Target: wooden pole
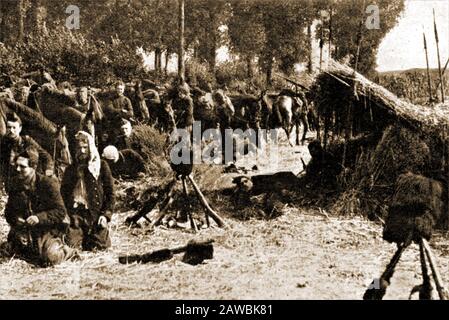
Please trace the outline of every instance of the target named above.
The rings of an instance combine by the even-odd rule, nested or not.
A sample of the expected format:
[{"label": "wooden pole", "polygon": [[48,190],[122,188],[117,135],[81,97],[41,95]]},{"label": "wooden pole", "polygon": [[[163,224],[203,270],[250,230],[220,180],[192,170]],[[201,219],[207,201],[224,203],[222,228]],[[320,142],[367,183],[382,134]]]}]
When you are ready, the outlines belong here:
[{"label": "wooden pole", "polygon": [[[347,147],[348,141],[352,136],[353,126],[352,111],[354,102],[352,98],[348,104],[347,111],[347,115],[345,133],[345,141],[343,149],[342,166],[345,167],[346,165]],[[362,30],[364,18],[365,11],[365,0],[363,1],[362,12],[361,17],[359,25],[358,36],[357,48],[356,52],[354,68],[354,79],[356,73],[358,69],[359,58],[361,45],[362,41]],[[357,81],[354,81],[353,85],[353,89],[355,97],[357,98]]]},{"label": "wooden pole", "polygon": [[182,85],[185,81],[185,68],[184,55],[185,57],[184,48],[185,44],[184,39],[184,35],[185,13],[185,1],[183,0],[178,0],[179,9],[178,12],[178,19],[179,37],[178,60],[178,76],[181,83]]},{"label": "wooden pole", "polygon": [[330,11],[329,26],[329,50],[328,55],[329,61],[332,57],[332,24],[333,12],[332,7],[330,7]]},{"label": "wooden pole", "polygon": [[441,88],[440,86],[441,92],[442,100],[443,104],[445,99],[444,94],[444,84],[442,76],[441,62],[440,60],[439,43],[438,34],[435,16],[435,11],[433,10],[434,25],[435,41],[436,39],[437,52],[438,64],[440,83],[441,81]]},{"label": "wooden pole", "polygon": [[429,65],[428,54],[426,37],[424,31],[423,33],[423,37],[425,54],[426,58],[427,74],[428,85],[429,97],[429,103],[431,103],[433,102],[432,93],[431,78]]},{"label": "wooden pole", "polygon": [[430,300],[432,299],[431,295],[432,291],[432,288],[429,274],[427,266],[425,251],[421,241],[419,245],[420,255],[421,271],[422,270],[423,283],[419,293],[419,296],[420,300]]},{"label": "wooden pole", "polygon": [[436,260],[432,252],[428,243],[425,239],[421,239],[424,250],[429,261],[430,268],[431,268],[435,284],[437,288],[438,293],[441,300],[447,300],[449,299],[449,295],[443,284],[443,282],[441,278],[441,276],[437,268]]},{"label": "wooden pole", "polygon": [[[442,75],[444,79],[444,75],[446,70],[449,63],[449,58],[448,58],[442,71]],[[441,85],[441,81],[437,84],[436,89],[437,90],[438,90],[440,85]]]},{"label": "wooden pole", "polygon": [[391,259],[389,263],[379,279],[377,279],[377,284],[375,280],[373,281],[368,289],[364,292],[363,300],[382,300],[386,292],[386,290],[390,284],[391,279],[394,273],[396,267],[404,251],[410,243],[411,236],[411,232],[405,243],[399,245],[395,253]]},{"label": "wooden pole", "polygon": [[209,216],[216,222],[219,227],[226,227],[226,223],[225,222],[210,206],[207,201],[205,197],[202,193],[200,189],[192,177],[189,174],[188,178],[192,185],[193,185],[194,189],[198,196],[200,201],[204,207],[206,211],[208,216]]},{"label": "wooden pole", "polygon": [[[198,228],[192,216],[190,201],[187,209],[186,207],[187,213],[187,215],[190,222],[191,229],[195,232],[199,231],[198,230]],[[182,177],[182,181],[184,196],[185,196],[187,201],[189,201],[189,195],[187,186],[186,179],[185,177]]]},{"label": "wooden pole", "polygon": [[320,60],[319,64],[320,72],[322,69],[322,59],[323,51],[324,41],[323,37],[324,23],[322,19],[321,31],[320,36],[320,40],[319,44],[320,48]]}]

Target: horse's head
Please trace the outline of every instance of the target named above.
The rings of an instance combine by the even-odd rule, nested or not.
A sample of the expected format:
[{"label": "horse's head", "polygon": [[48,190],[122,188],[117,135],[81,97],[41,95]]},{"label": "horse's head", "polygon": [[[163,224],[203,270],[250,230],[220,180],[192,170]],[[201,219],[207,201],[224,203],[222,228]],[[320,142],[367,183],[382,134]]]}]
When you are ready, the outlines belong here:
[{"label": "horse's head", "polygon": [[72,159],[69,148],[69,144],[67,138],[66,126],[57,126],[56,137],[54,143],[54,152],[53,156],[56,164],[56,170],[58,178],[62,178],[65,168],[72,163]]},{"label": "horse's head", "polygon": [[172,106],[171,101],[169,101],[164,103],[163,102],[164,110],[164,111],[166,115],[166,123],[164,123],[164,127],[165,127],[167,131],[172,131],[176,126],[175,113]]},{"label": "horse's head", "polygon": [[217,107],[222,108],[224,109],[225,113],[231,116],[235,115],[235,109],[233,104],[230,98],[225,94],[223,90],[219,89],[213,93],[213,99]]}]

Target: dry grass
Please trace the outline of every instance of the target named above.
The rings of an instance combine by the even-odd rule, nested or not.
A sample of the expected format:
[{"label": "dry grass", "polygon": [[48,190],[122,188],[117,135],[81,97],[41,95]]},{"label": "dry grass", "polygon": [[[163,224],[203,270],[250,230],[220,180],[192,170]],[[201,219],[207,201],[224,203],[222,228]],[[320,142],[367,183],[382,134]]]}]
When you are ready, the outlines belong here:
[{"label": "dry grass", "polygon": [[[20,260],[0,258],[0,296],[4,299],[360,299],[367,285],[380,274],[395,250],[394,246],[381,239],[381,226],[360,217],[344,218],[335,216],[323,210],[307,210],[290,206],[285,207],[283,216],[273,220],[254,220],[242,221],[232,218],[232,207],[227,205],[225,199],[219,199],[209,189],[203,189],[211,202],[229,224],[229,228],[225,230],[214,227],[193,234],[185,230],[159,227],[152,231],[143,228],[130,229],[123,224],[125,218],[134,212],[122,210],[114,216],[111,224],[112,234],[112,248],[106,252],[94,253],[83,253],[81,261],[69,262],[47,269],[36,268]],[[143,252],[184,244],[192,238],[201,239],[214,239],[214,258],[196,267],[181,263],[181,255],[160,264],[140,264],[122,265],[118,263],[118,255]],[[411,288],[420,282],[419,258],[417,247],[413,245],[405,254],[399,265],[386,299],[406,299]],[[438,235],[433,242],[441,270],[447,270],[449,264],[447,240]],[[211,184],[218,174],[215,167],[202,172],[203,177],[198,179],[203,186],[220,186],[220,183]],[[280,150],[292,166],[300,163],[290,147]],[[5,240],[8,229],[4,219],[0,218],[0,242]],[[445,281],[449,281],[447,273],[441,272]],[[305,152],[300,146],[299,151]]]},{"label": "dry grass", "polygon": [[[65,263],[54,268],[38,269],[16,259],[1,262],[0,291],[2,298],[10,299],[215,299],[359,299],[372,278],[378,276],[394,251],[395,247],[382,241],[380,226],[360,218],[344,219],[322,215],[317,212],[303,211],[289,207],[280,218],[269,221],[253,220],[244,222],[228,219],[230,227],[227,231],[216,228],[203,230],[197,235],[173,229],[157,228],[154,233],[146,234],[142,229],[128,230],[122,223],[126,214],[115,215],[113,222],[113,245],[111,250],[96,254],[84,252],[82,261]],[[145,252],[149,250],[183,244],[192,238],[215,238],[214,259],[195,267],[181,263],[180,256],[160,264],[142,264],[120,265],[117,260],[118,255],[126,253]],[[412,286],[419,283],[417,276],[420,272],[417,247],[412,246],[403,257],[386,298],[392,299],[406,299]],[[437,237],[435,243],[441,270],[445,270],[449,265],[449,258],[440,254],[448,252],[446,242]],[[448,281],[447,273],[442,272],[444,279]]]}]

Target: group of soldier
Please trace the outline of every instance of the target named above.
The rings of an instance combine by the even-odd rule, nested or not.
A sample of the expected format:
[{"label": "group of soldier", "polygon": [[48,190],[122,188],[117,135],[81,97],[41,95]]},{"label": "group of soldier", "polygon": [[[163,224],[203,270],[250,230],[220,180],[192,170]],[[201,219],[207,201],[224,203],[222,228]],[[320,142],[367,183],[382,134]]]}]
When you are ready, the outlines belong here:
[{"label": "group of soldier", "polygon": [[110,103],[109,107],[120,110],[124,115],[120,120],[120,132],[115,136],[110,138],[110,145],[103,147],[101,156],[92,134],[86,131],[79,131],[75,136],[73,162],[66,168],[62,177],[57,178],[54,174],[54,159],[30,136],[22,135],[22,121],[16,113],[7,114],[7,132],[1,139],[0,151],[1,187],[7,193],[8,197],[4,213],[5,218],[10,227],[5,250],[10,256],[14,255],[39,266],[48,266],[79,257],[80,250],[94,251],[106,249],[112,245],[108,227],[114,212],[115,196],[114,183],[116,178],[135,179],[145,174],[145,162],[141,154],[133,148],[133,141],[132,115],[126,114],[132,111],[130,100],[123,95],[124,83],[116,82],[117,95]]}]

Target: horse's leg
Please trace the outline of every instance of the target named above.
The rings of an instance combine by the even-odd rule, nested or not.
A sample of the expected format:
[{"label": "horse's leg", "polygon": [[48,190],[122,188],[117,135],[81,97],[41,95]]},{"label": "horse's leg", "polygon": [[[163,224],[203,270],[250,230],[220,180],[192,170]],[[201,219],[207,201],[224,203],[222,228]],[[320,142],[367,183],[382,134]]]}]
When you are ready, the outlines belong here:
[{"label": "horse's leg", "polygon": [[[306,137],[308,130],[308,122],[306,116],[307,115],[303,115],[300,120],[303,124],[304,127],[302,139],[301,141],[302,145],[304,145],[306,138]],[[297,145],[299,145],[299,124],[299,120],[296,125],[297,127]]]},{"label": "horse's leg", "polygon": [[292,132],[293,126],[290,122],[290,124],[285,124],[283,127],[284,130],[287,136],[287,140],[290,146],[293,147],[293,145],[290,140],[291,130]]},{"label": "horse's leg", "polygon": [[297,121],[295,123],[295,143],[298,147],[300,144],[299,140],[300,128],[300,123],[301,122]]}]

